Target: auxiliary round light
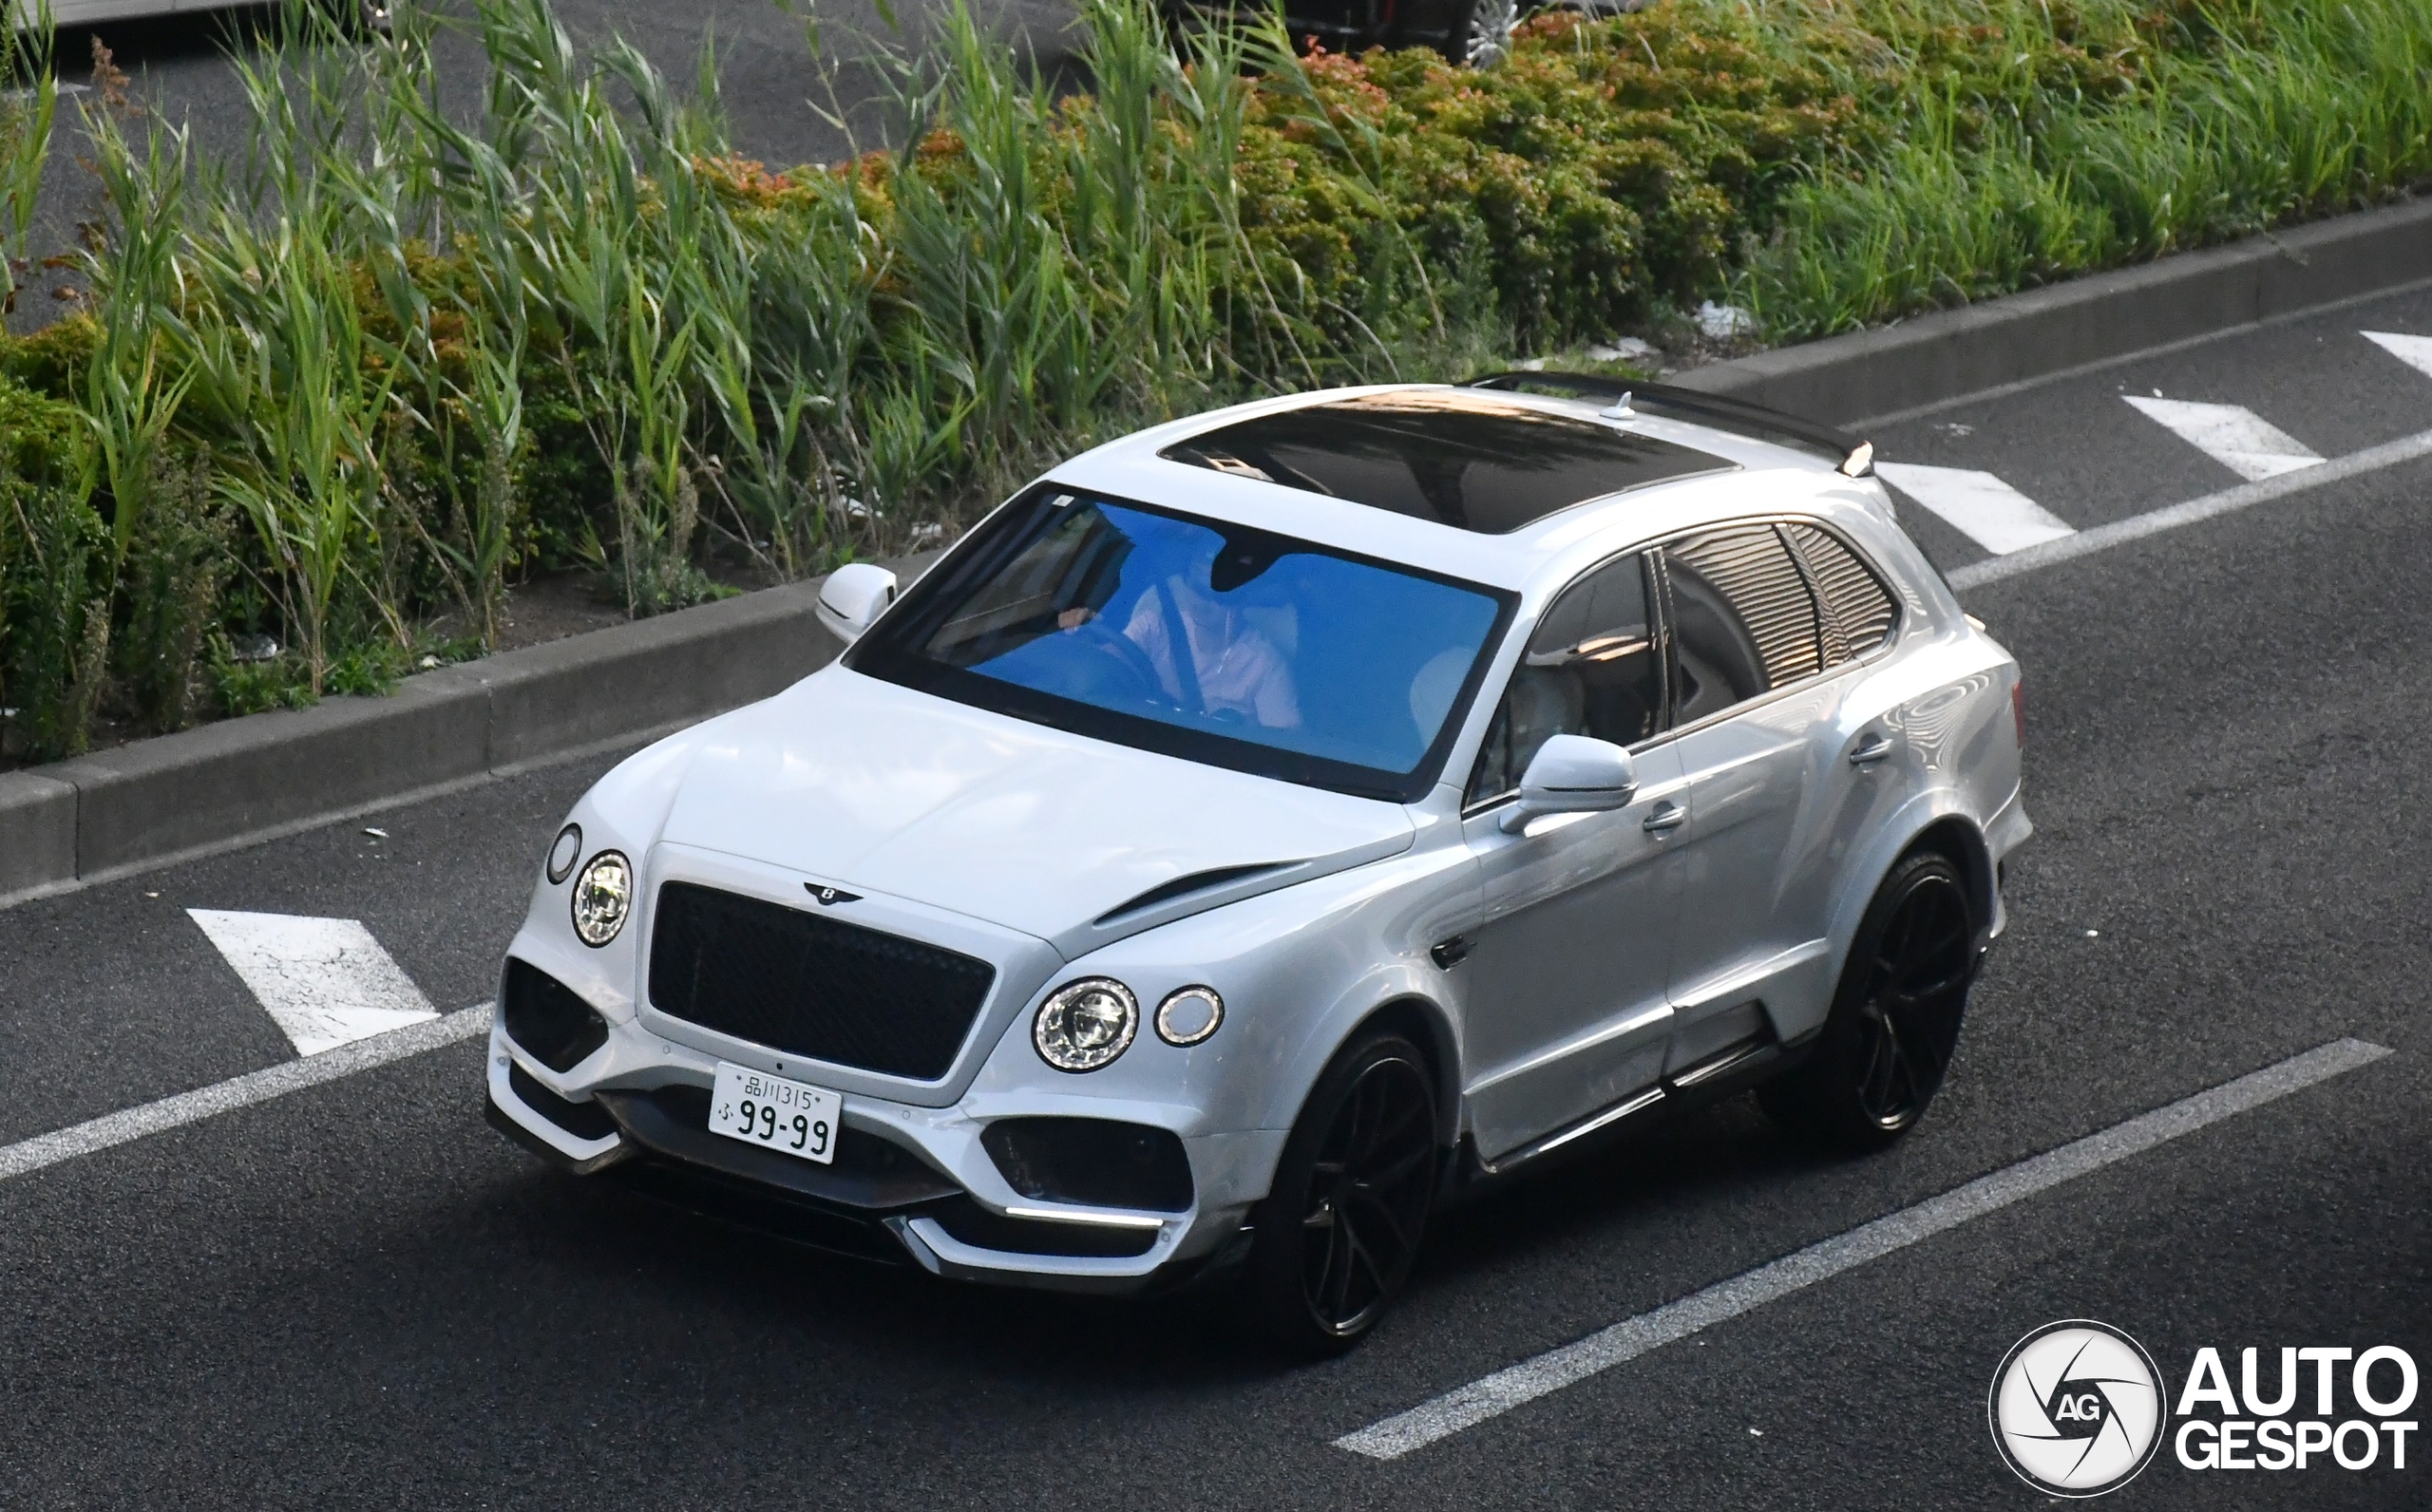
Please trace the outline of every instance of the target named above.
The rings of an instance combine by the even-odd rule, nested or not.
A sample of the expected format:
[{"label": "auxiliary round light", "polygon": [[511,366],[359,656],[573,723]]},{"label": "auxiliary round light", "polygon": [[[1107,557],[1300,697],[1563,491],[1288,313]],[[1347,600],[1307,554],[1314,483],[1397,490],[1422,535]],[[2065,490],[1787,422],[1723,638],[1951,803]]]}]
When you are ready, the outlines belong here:
[{"label": "auxiliary round light", "polygon": [[1223,1021],[1224,1008],[1221,996],[1210,987],[1196,985],[1176,990],[1160,1003],[1153,1019],[1158,1036],[1169,1044],[1178,1047],[1195,1046],[1212,1037]]},{"label": "auxiliary round light", "polygon": [[546,861],[546,877],[551,886],[562,883],[571,873],[580,858],[583,834],[578,824],[568,823],[560,833],[552,846]]},{"label": "auxiliary round light", "polygon": [[1034,1017],[1033,1043],[1043,1060],[1059,1070],[1077,1073],[1099,1069],[1120,1056],[1134,1040],[1139,1023],[1137,1000],[1127,986],[1112,978],[1094,977],[1073,982],[1053,992]]},{"label": "auxiliary round light", "polygon": [[572,892],[572,918],[577,935],[587,946],[604,947],[616,937],[629,914],[632,897],[632,874],[626,857],[613,850],[600,852],[583,868]]}]

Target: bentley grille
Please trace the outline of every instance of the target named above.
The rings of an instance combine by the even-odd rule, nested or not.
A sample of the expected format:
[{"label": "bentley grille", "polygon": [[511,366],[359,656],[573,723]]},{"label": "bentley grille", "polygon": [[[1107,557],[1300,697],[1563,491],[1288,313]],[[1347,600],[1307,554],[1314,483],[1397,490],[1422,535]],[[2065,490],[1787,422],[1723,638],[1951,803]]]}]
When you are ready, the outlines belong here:
[{"label": "bentley grille", "polygon": [[994,967],[977,958],[823,915],[691,883],[670,882],[660,888],[649,969],[649,997],[660,1012],[792,1055],[912,1079],[933,1081],[945,1075],[994,984]]}]

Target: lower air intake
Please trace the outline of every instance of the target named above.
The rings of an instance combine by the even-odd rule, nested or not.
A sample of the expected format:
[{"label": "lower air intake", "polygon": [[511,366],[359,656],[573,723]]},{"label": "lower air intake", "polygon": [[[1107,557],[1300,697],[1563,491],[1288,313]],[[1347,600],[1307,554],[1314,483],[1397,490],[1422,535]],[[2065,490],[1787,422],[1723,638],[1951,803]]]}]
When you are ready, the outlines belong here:
[{"label": "lower air intake", "polygon": [[1025,1197],[1069,1203],[1177,1212],[1190,1207],[1194,1183],[1181,1139],[1167,1129],[1091,1118],[1026,1117],[993,1121],[982,1133],[981,1143],[1010,1185]]},{"label": "lower air intake", "polygon": [[555,1072],[567,1072],[605,1043],[610,1026],[588,1003],[555,978],[522,960],[510,957],[506,964],[499,1007],[507,1034],[529,1054]]}]

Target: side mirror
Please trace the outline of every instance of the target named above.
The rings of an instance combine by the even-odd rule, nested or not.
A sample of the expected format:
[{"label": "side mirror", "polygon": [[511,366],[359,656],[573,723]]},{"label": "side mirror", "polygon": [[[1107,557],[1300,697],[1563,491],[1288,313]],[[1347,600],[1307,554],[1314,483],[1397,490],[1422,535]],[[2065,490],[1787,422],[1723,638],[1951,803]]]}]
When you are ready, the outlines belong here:
[{"label": "side mirror", "polygon": [[849,563],[835,570],[821,588],[814,612],[820,623],[847,644],[856,640],[897,596],[897,578],[892,572],[870,563]]},{"label": "side mirror", "polygon": [[1500,826],[1507,832],[1519,832],[1532,819],[1548,814],[1607,811],[1628,805],[1637,788],[1633,759],[1626,749],[1611,743],[1575,734],[1556,734],[1548,739],[1531,760],[1522,779],[1517,802],[1505,811]]}]

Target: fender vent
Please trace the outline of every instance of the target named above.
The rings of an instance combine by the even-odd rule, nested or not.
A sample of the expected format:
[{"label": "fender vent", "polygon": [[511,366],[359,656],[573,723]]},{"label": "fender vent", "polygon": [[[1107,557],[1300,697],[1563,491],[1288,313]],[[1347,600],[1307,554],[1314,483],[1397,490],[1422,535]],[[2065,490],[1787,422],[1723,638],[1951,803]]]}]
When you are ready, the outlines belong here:
[{"label": "fender vent", "polygon": [[1216,868],[1186,875],[1147,890],[1100,916],[1092,923],[1102,925],[1188,895],[1253,876],[1278,870],[1293,862],[1272,862]]}]

